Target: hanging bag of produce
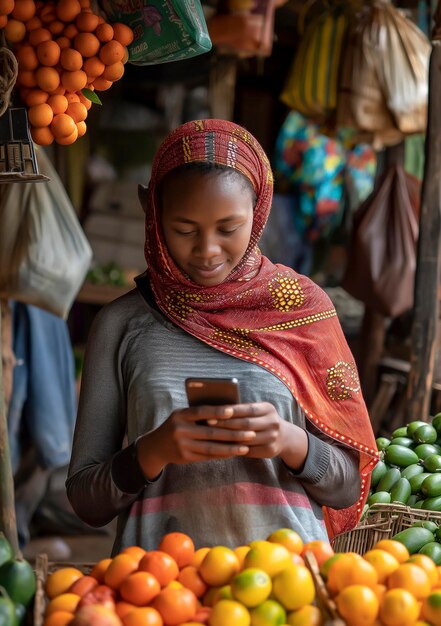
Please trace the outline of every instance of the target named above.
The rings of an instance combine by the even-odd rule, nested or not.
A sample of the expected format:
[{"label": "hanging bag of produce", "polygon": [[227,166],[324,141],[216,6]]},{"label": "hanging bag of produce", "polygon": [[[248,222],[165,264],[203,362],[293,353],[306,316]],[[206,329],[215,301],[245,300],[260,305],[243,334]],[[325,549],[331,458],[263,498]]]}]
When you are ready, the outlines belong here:
[{"label": "hanging bag of produce", "polygon": [[388,317],[396,317],[413,307],[414,282],[416,262],[416,247],[418,235],[418,218],[420,199],[420,183],[400,166],[395,165],[388,168],[372,193],[356,212],[354,216],[352,239],[345,275],[341,286],[354,297],[360,300],[374,310]]},{"label": "hanging bag of produce", "polygon": [[49,311],[61,317],[66,317],[88,271],[92,257],[92,251],[79,223],[73,207],[55,170],[40,149],[38,153],[39,171],[50,178],[50,182],[40,183],[14,183],[1,185],[0,194],[0,295],[21,302],[28,303]]},{"label": "hanging bag of produce", "polygon": [[212,46],[200,0],[122,0],[116,3],[109,0],[101,0],[100,5],[110,21],[123,23],[129,26],[134,32],[134,41],[128,46],[129,52],[129,62],[138,65],[149,65],[187,59],[208,52]]},{"label": "hanging bag of produce", "polygon": [[287,106],[319,121],[324,121],[335,112],[337,101],[337,88],[341,54],[349,19],[347,11],[342,6],[327,11],[310,23],[302,37],[284,88],[281,95],[281,99]]}]

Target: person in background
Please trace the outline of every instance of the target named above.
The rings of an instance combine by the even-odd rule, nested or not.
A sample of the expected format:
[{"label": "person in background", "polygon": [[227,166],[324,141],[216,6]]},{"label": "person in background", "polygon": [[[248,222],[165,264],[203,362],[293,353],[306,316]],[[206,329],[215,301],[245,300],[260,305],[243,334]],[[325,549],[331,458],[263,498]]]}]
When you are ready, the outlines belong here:
[{"label": "person in background", "polygon": [[[137,288],[103,308],[96,317],[88,339],[74,440],[66,487],[74,511],[90,525],[100,526],[119,516],[113,553],[135,543],[146,549],[156,548],[163,533],[179,530],[191,536],[197,547],[221,544],[232,547],[267,536],[278,527],[291,527],[306,541],[323,539],[356,526],[369,490],[370,474],[377,460],[375,441],[361,392],[356,368],[330,300],[311,280],[282,265],[273,265],[256,247],[271,209],[273,178],[267,157],[255,138],[241,126],[222,120],[199,120],[186,123],[171,133],[156,152],[149,188],[139,193],[146,215],[145,253],[148,270],[136,279]],[[186,377],[236,377],[240,384],[241,403],[231,405],[188,407],[185,390]]]}]

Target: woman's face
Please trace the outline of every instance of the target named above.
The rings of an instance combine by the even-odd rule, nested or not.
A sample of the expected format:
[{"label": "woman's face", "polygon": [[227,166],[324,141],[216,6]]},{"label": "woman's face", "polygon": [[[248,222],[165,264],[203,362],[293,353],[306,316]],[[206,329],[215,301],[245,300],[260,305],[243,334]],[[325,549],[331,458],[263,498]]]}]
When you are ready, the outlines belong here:
[{"label": "woman's face", "polygon": [[213,286],[222,283],[241,260],[249,244],[253,222],[253,201],[251,189],[237,177],[223,174],[191,174],[171,176],[164,183],[161,195],[162,213],[162,226],[166,244],[170,254],[177,266],[196,283],[203,286]]}]

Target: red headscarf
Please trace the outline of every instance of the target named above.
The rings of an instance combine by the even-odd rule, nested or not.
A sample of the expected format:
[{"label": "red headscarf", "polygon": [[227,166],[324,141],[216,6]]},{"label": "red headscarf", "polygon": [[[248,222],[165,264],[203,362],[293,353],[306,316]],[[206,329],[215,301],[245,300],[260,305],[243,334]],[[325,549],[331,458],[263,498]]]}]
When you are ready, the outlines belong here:
[{"label": "red headscarf", "polygon": [[[262,148],[250,133],[238,125],[222,120],[200,120],[184,124],[169,135],[158,149],[153,163],[146,214],[146,239],[145,250],[150,282],[157,304],[163,313],[178,326],[214,348],[244,360],[259,364],[280,378],[288,387],[310,421],[330,437],[360,451],[361,496],[357,504],[344,510],[325,509],[325,517],[330,537],[354,527],[359,520],[369,488],[370,474],[377,460],[375,440],[360,388],[356,367],[337,318],[335,309],[326,294],[309,279],[284,266],[272,263],[260,254],[257,245],[270,211],[272,199],[273,179],[269,162]],[[159,184],[166,174],[176,167],[195,161],[209,161],[236,169],[250,180],[257,196],[250,242],[243,259],[223,283],[210,287],[200,286],[184,275],[169,254],[163,238],[157,192]]]}]

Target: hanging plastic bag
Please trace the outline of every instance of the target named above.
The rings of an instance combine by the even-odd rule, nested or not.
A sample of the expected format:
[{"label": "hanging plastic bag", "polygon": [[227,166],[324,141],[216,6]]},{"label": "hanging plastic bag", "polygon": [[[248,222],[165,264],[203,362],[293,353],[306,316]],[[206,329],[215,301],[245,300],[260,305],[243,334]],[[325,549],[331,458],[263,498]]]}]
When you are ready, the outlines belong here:
[{"label": "hanging plastic bag", "polygon": [[108,0],[101,0],[100,5],[110,21],[121,22],[129,26],[134,31],[134,40],[129,46],[129,62],[138,65],[145,65],[158,64],[190,58],[208,52],[212,46],[200,1],[196,0],[122,0],[115,2]]},{"label": "hanging plastic bag", "polygon": [[341,55],[349,18],[347,13],[342,6],[324,13],[310,24],[303,35],[285,86],[281,95],[281,99],[287,106],[319,121],[324,121],[336,111],[337,99],[338,76]]},{"label": "hanging plastic bag", "polygon": [[92,251],[65,190],[56,172],[40,149],[37,154],[40,172],[48,176],[51,181],[43,183],[14,183],[0,186],[0,295],[12,299],[39,307],[65,318],[84,280],[92,258]]},{"label": "hanging plastic bag", "polygon": [[414,282],[416,263],[416,247],[418,235],[418,218],[420,199],[420,183],[400,166],[392,166],[385,173],[375,189],[354,215],[352,240],[345,275],[341,285],[350,294],[374,310],[388,317],[396,317],[413,307]]}]

